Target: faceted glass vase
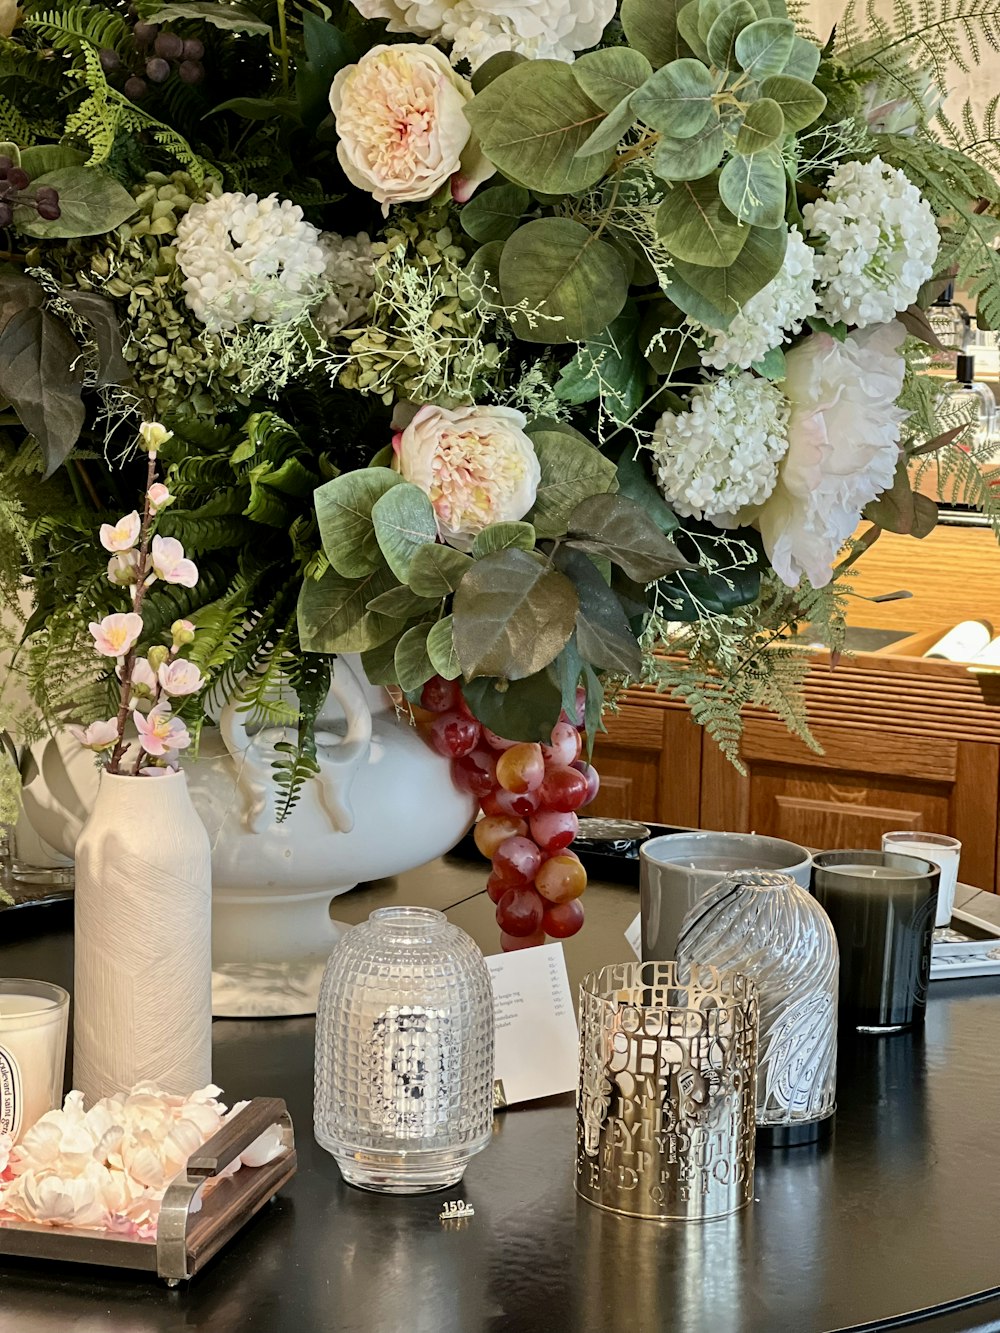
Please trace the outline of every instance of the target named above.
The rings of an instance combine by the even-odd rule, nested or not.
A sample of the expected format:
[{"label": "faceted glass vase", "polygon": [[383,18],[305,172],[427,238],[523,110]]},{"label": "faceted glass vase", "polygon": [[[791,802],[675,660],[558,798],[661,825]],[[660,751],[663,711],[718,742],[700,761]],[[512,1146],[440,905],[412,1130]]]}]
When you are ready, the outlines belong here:
[{"label": "faceted glass vase", "polygon": [[726,877],[687,913],[678,942],[678,960],[746,973],[758,987],[760,1010],[756,1105],[757,1130],[776,1147],[814,1140],[835,1111],[839,958],[837,940],[831,921],[819,902],[785,874],[764,871],[738,871]]},{"label": "faceted glass vase", "polygon": [[470,937],[435,910],[392,906],[374,911],[366,922],[349,931],[332,952],[322,981],[316,1023],[314,1130],[318,1143],[335,1157],[347,1183],[378,1192],[409,1194],[446,1188],[459,1182],[471,1157],[488,1145],[493,1127],[494,1017],[492,986],[484,958]]}]

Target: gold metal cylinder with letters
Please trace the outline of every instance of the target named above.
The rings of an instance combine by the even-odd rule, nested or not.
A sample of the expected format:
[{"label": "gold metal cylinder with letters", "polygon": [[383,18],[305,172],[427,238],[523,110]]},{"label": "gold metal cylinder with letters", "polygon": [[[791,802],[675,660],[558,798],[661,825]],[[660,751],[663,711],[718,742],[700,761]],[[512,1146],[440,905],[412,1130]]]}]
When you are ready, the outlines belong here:
[{"label": "gold metal cylinder with letters", "polygon": [[749,976],[694,964],[650,962],[613,964],[585,978],[580,991],[581,1065],[577,1102],[577,1194],[610,1212],[661,1220],[706,1220],[731,1214],[752,1201],[755,1140],[755,1091],[759,1014],[756,988]]}]

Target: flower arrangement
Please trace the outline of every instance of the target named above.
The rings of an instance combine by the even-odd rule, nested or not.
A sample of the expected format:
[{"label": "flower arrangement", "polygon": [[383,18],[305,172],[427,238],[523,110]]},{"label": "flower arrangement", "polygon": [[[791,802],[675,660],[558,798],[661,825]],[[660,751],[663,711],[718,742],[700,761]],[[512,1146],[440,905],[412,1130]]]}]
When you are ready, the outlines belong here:
[{"label": "flower arrangement", "polygon": [[[242,1102],[228,1110],[218,1099],[222,1090],[211,1085],[185,1096],[167,1094],[148,1084],[140,1084],[129,1093],[101,1099],[85,1110],[83,1094],[75,1090],[67,1095],[62,1109],[47,1112],[29,1129],[16,1147],[8,1134],[0,1137],[0,1215],[30,1223],[109,1231],[147,1241],[156,1239],[159,1209],[168,1187],[193,1153],[250,1103]],[[266,1131],[209,1185],[245,1167],[263,1166],[286,1152],[277,1125]]]},{"label": "flower arrangement", "polygon": [[[937,511],[914,483],[931,463],[997,521],[997,493],[966,429],[943,431],[933,383],[921,375],[934,337],[925,311],[951,278],[977,299],[980,324],[1000,320],[996,158],[989,133],[936,116],[954,30],[977,21],[948,0],[931,28],[907,1],[866,31],[864,6],[853,2],[832,43],[821,48],[786,0],[543,0],[528,7],[491,0],[132,0],[26,0],[0,47],[0,273],[0,586],[12,602],[29,580],[33,606],[19,663],[48,722],[80,715],[83,742],[120,764],[127,713],[139,731],[138,771],[160,771],[200,730],[212,689],[299,730],[276,769],[286,814],[317,764],[312,725],[328,690],[331,655],[360,652],[368,678],[418,699],[456,681],[460,706],[482,727],[513,742],[548,744],[562,712],[575,719],[578,689],[590,738],[624,681],[646,681],[679,694],[735,760],[743,704],[765,704],[804,735],[803,654],[788,640],[806,619],[835,648],[842,638],[850,565],[883,529],[926,535]],[[137,422],[164,422],[142,512],[118,518],[151,462],[134,443]]]}]

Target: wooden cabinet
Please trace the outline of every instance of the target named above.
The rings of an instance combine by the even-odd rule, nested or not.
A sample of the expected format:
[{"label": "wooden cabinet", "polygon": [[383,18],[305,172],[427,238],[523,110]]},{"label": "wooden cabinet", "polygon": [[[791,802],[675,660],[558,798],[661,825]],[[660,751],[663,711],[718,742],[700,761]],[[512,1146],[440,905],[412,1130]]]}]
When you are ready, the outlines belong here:
[{"label": "wooden cabinet", "polygon": [[971,675],[966,667],[902,656],[861,654],[834,667],[824,654],[814,656],[807,684],[809,712],[821,753],[814,752],[767,713],[748,709],[742,753],[746,774],[740,774],[693,723],[682,705],[644,690],[631,691],[594,752],[603,786],[594,813],[735,831],[756,831],[819,847],[879,847],[883,831],[920,827],[962,839],[962,880],[981,888],[998,891],[998,808],[1000,804],[1000,678]]}]

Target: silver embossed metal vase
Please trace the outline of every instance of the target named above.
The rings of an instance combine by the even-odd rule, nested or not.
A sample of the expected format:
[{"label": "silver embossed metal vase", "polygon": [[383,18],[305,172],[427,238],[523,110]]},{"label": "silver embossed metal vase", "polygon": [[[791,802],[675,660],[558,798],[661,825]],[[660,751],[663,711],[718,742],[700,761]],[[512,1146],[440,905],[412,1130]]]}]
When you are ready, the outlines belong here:
[{"label": "silver embossed metal vase", "polygon": [[738,871],[725,878],[686,914],[678,943],[678,960],[742,972],[755,980],[759,995],[760,1017],[756,1104],[758,1139],[777,1147],[814,1141],[830,1128],[836,1100],[838,949],[834,928],[820,903],[785,874],[765,871]]},{"label": "silver embossed metal vase", "polygon": [[321,987],[316,1026],[314,1128],[317,1141],[335,1157],[348,1184],[388,1193],[417,1193],[444,1188],[460,1181],[469,1160],[491,1142],[494,1060],[493,990],[485,960],[471,938],[437,911],[414,907],[391,907],[378,910],[344,936],[330,955]]}]

